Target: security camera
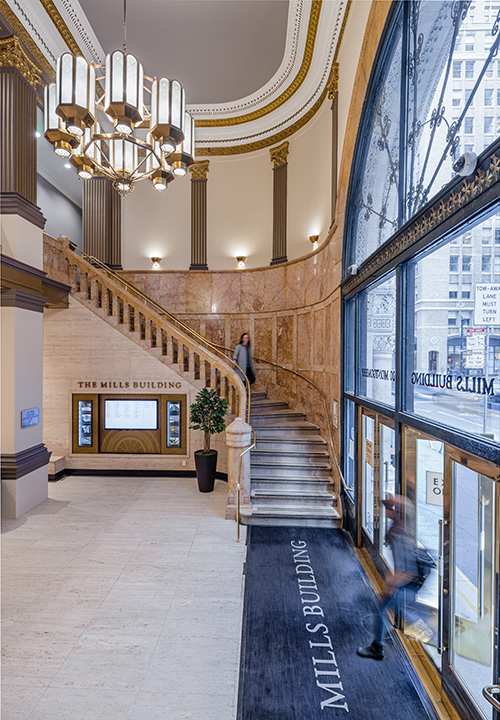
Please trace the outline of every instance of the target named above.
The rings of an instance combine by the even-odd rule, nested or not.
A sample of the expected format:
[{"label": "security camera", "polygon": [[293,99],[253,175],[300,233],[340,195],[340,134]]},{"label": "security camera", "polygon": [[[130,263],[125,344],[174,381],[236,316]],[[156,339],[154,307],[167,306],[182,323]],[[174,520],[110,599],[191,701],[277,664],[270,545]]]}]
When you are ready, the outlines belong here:
[{"label": "security camera", "polygon": [[477,157],[475,153],[471,152],[464,152],[453,164],[453,169],[459,176],[466,177],[470,175],[475,171],[477,164]]},{"label": "security camera", "polygon": [[355,263],[347,268],[347,273],[350,275],[356,275],[358,270],[358,267]]}]

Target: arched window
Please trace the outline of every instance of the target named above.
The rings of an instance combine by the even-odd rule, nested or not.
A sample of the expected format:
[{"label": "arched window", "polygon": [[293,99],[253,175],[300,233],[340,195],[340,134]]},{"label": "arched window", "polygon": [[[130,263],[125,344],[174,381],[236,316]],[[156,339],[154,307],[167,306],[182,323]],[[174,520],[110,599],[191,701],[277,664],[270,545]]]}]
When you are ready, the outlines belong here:
[{"label": "arched window", "polygon": [[411,0],[410,2],[396,3],[376,60],[368,91],[355,154],[348,205],[350,218],[346,240],[345,267],[361,264],[409,220],[454,177],[453,163],[464,153],[480,154],[500,133],[500,62],[497,57],[500,40],[500,9],[492,14],[491,6],[481,2]]}]

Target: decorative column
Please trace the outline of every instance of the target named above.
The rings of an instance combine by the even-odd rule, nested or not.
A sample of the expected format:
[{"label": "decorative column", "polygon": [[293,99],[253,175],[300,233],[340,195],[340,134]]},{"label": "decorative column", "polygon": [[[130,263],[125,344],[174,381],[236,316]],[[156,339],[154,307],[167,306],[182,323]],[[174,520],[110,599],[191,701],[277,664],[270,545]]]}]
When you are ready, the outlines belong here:
[{"label": "decorative column", "polygon": [[331,172],[331,228],[335,220],[337,196],[338,157],[338,97],[339,63],[334,63],[332,69],[330,79],[327,86],[328,97],[332,102],[331,106],[332,114],[332,155],[331,159],[332,163]]},{"label": "decorative column", "polygon": [[37,100],[36,89],[41,83],[41,68],[31,59],[18,37],[14,35],[0,39],[0,100],[2,120],[0,124],[0,211],[2,215],[16,215],[24,218],[37,227],[43,229],[45,223],[45,219],[36,204],[37,196],[36,186],[37,180],[36,143],[36,108]]},{"label": "decorative column", "polygon": [[96,177],[83,181],[83,246],[84,252],[98,259],[114,270],[122,269],[121,262],[121,198],[108,179],[101,177]]},{"label": "decorative column", "polygon": [[287,229],[287,158],[289,150],[289,143],[286,141],[279,146],[270,150],[271,159],[274,165],[273,170],[273,251],[271,265],[283,263],[287,261],[286,235]]},{"label": "decorative column", "polygon": [[0,39],[0,98],[1,110],[0,137],[0,210],[2,231],[1,278],[1,361],[2,367],[1,390],[1,504],[3,517],[17,518],[47,498],[49,453],[43,442],[42,374],[43,356],[43,310],[45,305],[43,259],[43,230],[45,219],[36,204],[36,88],[41,82],[41,70],[28,53],[16,35]]},{"label": "decorative column", "polygon": [[207,175],[209,168],[209,160],[195,162],[189,169],[191,173],[191,259],[190,270],[208,270],[207,259]]}]

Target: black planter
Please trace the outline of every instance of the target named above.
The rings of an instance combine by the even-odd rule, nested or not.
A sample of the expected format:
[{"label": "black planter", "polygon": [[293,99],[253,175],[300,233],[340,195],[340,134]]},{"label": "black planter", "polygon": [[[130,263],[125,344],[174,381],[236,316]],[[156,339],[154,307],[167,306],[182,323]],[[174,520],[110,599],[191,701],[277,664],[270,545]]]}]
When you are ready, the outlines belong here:
[{"label": "black planter", "polygon": [[203,451],[195,451],[195,464],[199,490],[201,492],[212,492],[214,488],[218,451],[212,449],[209,454],[204,454]]}]

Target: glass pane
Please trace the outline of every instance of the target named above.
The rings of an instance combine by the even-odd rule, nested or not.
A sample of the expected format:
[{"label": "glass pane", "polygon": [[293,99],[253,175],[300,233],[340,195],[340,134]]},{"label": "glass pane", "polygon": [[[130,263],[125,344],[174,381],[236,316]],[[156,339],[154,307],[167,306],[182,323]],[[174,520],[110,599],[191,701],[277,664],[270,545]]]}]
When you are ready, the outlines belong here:
[{"label": "glass pane", "polygon": [[354,298],[344,304],[344,388],[346,392],[354,393],[354,372],[355,354],[354,350],[355,334],[355,300]]},{"label": "glass pane", "polygon": [[373,419],[363,414],[363,446],[362,455],[363,459],[362,468],[362,526],[373,543],[374,537],[374,477],[375,449],[374,428],[375,424]]},{"label": "glass pane", "polygon": [[344,468],[343,470],[346,483],[349,487],[355,487],[355,404],[349,400],[345,400],[344,409]]},{"label": "glass pane", "polygon": [[395,397],[395,327],[396,323],[395,306],[396,302],[395,275],[393,274],[386,280],[360,294],[360,310],[359,314],[360,334],[358,384],[357,394],[394,407]]},{"label": "glass pane", "polygon": [[485,242],[489,243],[489,254],[500,222],[500,215],[497,214],[468,229],[459,236],[425,255],[417,258],[409,264],[407,276],[407,312],[406,393],[405,407],[408,411],[445,425],[500,441],[500,283],[493,281],[493,275],[482,272]]},{"label": "glass pane", "polygon": [[493,683],[494,606],[495,519],[495,482],[453,461],[452,466],[452,580],[450,589],[452,605],[450,635],[451,639],[450,664],[469,691],[485,718],[491,718],[491,707],[482,695],[482,687]]},{"label": "glass pane", "polygon": [[351,260],[358,265],[371,254],[398,229],[399,177],[399,144],[401,81],[401,59],[402,35],[400,27],[393,45],[393,51],[377,84],[378,90],[377,96],[373,98],[373,114],[365,133],[369,139],[364,151],[364,166],[354,195],[355,249]]},{"label": "glass pane", "polygon": [[[380,428],[380,495],[382,500],[389,494],[394,495],[396,490],[395,481],[395,431],[391,428],[381,423]],[[385,544],[385,538],[389,529],[385,506],[380,504],[381,514],[380,552],[391,569],[393,569],[393,560],[392,553],[388,545]]]},{"label": "glass pane", "polygon": [[78,447],[91,446],[92,444],[92,401],[78,401]]},{"label": "glass pane", "polygon": [[430,646],[437,646],[438,634],[438,614],[440,598],[440,586],[438,573],[440,520],[443,516],[443,497],[444,447],[442,443],[412,430],[405,429],[405,456],[406,498],[415,508],[414,516],[407,516],[407,529],[415,539],[418,546],[425,548],[436,562],[436,569],[432,570],[425,582],[417,593],[418,613],[430,632],[425,639],[428,651],[435,664],[440,665],[439,655]]},{"label": "glass pane", "polygon": [[500,79],[491,72],[494,64],[490,51],[494,38],[492,31],[498,8],[492,13],[492,5],[473,1],[463,17],[459,3],[424,0],[410,4],[408,142],[408,161],[406,217],[410,217],[433,195],[454,176],[451,155],[457,157],[467,151],[478,154],[491,144],[498,133],[494,120],[493,99],[500,84]]},{"label": "glass pane", "polygon": [[167,402],[167,447],[180,447],[181,437],[180,408],[180,402]]}]

